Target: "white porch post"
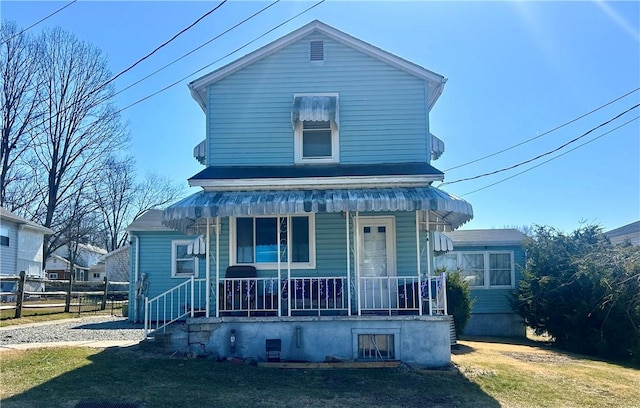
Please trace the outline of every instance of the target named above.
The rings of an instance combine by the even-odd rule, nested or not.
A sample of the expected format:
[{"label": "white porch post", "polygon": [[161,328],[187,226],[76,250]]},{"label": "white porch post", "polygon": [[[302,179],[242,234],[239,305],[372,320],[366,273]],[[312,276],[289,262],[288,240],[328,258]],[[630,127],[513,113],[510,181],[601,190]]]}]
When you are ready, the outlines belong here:
[{"label": "white porch post", "polygon": [[210,280],[211,282],[210,275],[210,217],[207,217],[206,234],[206,283],[205,281],[206,286],[205,290],[206,294],[206,306],[205,317],[209,318],[210,314]]},{"label": "white porch post", "polygon": [[426,227],[426,234],[427,238],[426,247],[427,265],[428,283],[428,295],[429,315],[433,315],[432,298],[432,290],[431,286],[432,280],[432,274],[431,257],[432,259],[431,243],[432,239],[430,231],[429,211],[426,211],[425,214],[426,219],[425,223]]},{"label": "white porch post", "polygon": [[422,300],[422,296],[421,273],[421,265],[420,254],[421,250],[420,239],[420,212],[418,209],[416,212],[416,219],[415,223],[416,227],[416,254],[418,282],[418,301],[419,315],[423,315]]},{"label": "white porch post", "polygon": [[215,282],[216,288],[216,317],[219,317],[219,313],[220,295],[221,297],[219,285],[220,273],[219,250],[220,228],[220,217],[216,217],[216,252],[215,256],[216,260],[216,278]]},{"label": "white porch post", "polygon": [[[351,270],[350,265],[350,226],[349,219],[350,215],[348,210],[345,214],[346,224],[346,259],[347,281],[347,287],[346,289],[347,293],[347,297],[348,315],[351,316],[351,294],[350,287],[351,282],[350,275]],[[345,289],[343,286],[343,297],[344,295]]]},{"label": "white porch post", "polygon": [[[292,292],[291,287],[291,248],[290,244],[291,240],[291,217],[287,216],[287,248],[287,283],[289,286],[289,291]],[[291,316],[291,300],[292,296],[289,292],[287,301],[287,305],[288,315]]]},{"label": "white porch post", "polygon": [[356,274],[357,302],[357,314],[361,316],[361,293],[360,270],[360,266],[359,261],[360,257],[359,254],[360,250],[359,245],[359,213],[357,210],[355,213],[354,226],[355,234],[354,238],[355,242],[354,244],[355,250],[355,257],[354,261]]},{"label": "white porch post", "polygon": [[[278,216],[276,217],[277,223],[276,221],[277,227],[277,263],[278,281],[278,285],[280,285],[281,279],[281,261],[280,257],[281,253],[280,238],[280,217]],[[281,317],[281,296],[278,296],[278,311],[277,315]]]}]

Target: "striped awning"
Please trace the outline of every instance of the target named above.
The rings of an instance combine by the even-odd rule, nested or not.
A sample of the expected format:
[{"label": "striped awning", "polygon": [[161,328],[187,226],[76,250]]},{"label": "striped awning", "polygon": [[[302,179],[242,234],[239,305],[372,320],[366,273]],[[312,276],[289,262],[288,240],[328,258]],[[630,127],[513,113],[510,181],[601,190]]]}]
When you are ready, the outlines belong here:
[{"label": "striped awning", "polygon": [[319,121],[326,122],[333,121],[336,127],[339,126],[337,96],[296,96],[294,98],[291,115],[292,117],[292,126],[295,128],[297,122],[308,121]]},{"label": "striped awning", "polygon": [[209,217],[272,215],[353,211],[366,212],[395,211],[414,211],[418,210],[429,211],[454,229],[472,219],[473,213],[471,205],[463,199],[456,197],[434,187],[408,187],[404,188],[303,190],[235,191],[200,191],[166,208],[163,213],[163,225],[176,230],[185,231],[199,219]]}]

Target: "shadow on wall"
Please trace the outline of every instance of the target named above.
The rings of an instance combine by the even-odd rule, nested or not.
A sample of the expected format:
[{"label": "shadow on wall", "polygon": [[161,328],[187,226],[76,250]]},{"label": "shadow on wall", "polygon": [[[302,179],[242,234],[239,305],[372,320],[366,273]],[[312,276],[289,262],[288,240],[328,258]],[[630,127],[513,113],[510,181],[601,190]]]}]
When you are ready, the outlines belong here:
[{"label": "shadow on wall", "polygon": [[[3,408],[31,406],[66,407],[107,406],[130,407],[182,406],[187,407],[216,406],[253,407],[259,400],[262,407],[304,406],[316,400],[321,406],[427,406],[500,407],[499,403],[455,370],[381,369],[358,370],[342,369],[320,370],[284,370],[256,367],[202,359],[186,359],[145,352],[135,346],[128,348],[116,348],[99,351],[79,348],[55,349],[38,349],[3,355],[3,376],[10,378],[17,375],[33,378],[44,374],[48,380],[21,393],[3,399]],[[39,362],[39,364],[27,364],[26,359]],[[47,362],[47,368],[43,374],[42,362]]]}]

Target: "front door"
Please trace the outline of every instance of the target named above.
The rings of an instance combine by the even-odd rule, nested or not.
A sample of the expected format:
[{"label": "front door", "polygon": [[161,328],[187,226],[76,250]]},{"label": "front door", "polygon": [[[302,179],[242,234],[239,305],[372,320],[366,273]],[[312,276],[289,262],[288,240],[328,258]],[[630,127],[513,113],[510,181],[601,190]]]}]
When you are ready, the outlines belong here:
[{"label": "front door", "polygon": [[373,310],[386,309],[393,307],[395,296],[391,296],[389,277],[396,276],[395,241],[395,225],[393,217],[359,217],[359,255],[360,305],[362,310]]}]

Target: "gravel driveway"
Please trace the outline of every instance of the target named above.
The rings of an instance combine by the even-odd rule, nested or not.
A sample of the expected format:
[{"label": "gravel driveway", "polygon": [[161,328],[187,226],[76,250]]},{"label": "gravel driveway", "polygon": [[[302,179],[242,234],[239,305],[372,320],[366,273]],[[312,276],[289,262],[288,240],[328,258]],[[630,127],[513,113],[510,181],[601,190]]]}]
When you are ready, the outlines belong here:
[{"label": "gravel driveway", "polygon": [[76,341],[126,341],[141,340],[143,336],[143,329],[141,325],[128,322],[126,318],[111,316],[95,316],[93,317],[83,317],[72,321],[50,322],[19,326],[12,326],[0,328],[0,345],[32,343],[42,343]]}]

